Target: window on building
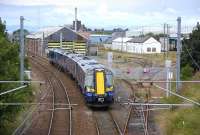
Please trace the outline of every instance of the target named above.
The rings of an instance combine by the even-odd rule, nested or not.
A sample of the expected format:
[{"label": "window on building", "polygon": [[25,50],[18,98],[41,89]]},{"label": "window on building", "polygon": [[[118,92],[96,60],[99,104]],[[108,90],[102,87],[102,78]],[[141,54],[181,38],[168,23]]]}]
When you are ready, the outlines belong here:
[{"label": "window on building", "polygon": [[156,48],[152,48],[152,52],[156,52]]},{"label": "window on building", "polygon": [[147,49],[147,52],[151,52],[151,48],[149,46]]}]

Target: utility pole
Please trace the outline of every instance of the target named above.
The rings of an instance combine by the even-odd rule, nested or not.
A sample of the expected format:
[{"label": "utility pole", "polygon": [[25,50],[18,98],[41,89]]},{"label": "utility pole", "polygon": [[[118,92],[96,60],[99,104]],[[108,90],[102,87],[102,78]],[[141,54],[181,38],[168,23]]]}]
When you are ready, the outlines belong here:
[{"label": "utility pole", "polygon": [[43,31],[42,42],[42,48],[41,55],[42,57],[44,53],[45,43],[45,38],[44,33]]},{"label": "utility pole", "polygon": [[122,34],[121,41],[121,52],[123,52],[123,36]]},{"label": "utility pole", "polygon": [[[22,16],[20,16],[20,81],[24,81],[24,17]],[[21,83],[22,85],[24,84],[22,83]]]},{"label": "utility pole", "polygon": [[166,59],[165,55],[166,57],[166,42],[165,41],[166,41],[165,37],[166,39],[165,35],[166,37],[166,24],[164,23],[164,59]]},{"label": "utility pole", "polygon": [[180,62],[181,48],[181,17],[178,17],[177,20],[177,49],[176,58],[177,56],[176,61],[176,81],[177,79],[176,86],[176,91],[178,94],[181,87],[180,76]]},{"label": "utility pole", "polygon": [[166,97],[169,97],[170,93],[169,90],[170,91],[171,91],[171,85],[170,87],[171,84],[169,82],[171,78],[171,70],[170,72],[171,64],[171,60],[166,60],[165,62],[166,76],[166,88],[168,91],[166,91]]},{"label": "utility pole", "polygon": [[166,46],[167,52],[167,56],[168,58],[169,49],[170,51],[169,44],[169,27],[170,29],[169,24],[167,24],[167,43],[166,41],[167,45],[167,48]]},{"label": "utility pole", "polygon": [[63,33],[61,31],[60,36],[60,49],[62,49],[62,45]]}]

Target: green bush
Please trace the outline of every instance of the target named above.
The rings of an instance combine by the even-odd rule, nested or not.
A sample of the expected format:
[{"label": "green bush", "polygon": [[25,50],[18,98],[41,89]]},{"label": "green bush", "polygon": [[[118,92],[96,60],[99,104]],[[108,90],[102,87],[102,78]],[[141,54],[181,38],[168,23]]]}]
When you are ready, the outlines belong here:
[{"label": "green bush", "polygon": [[167,135],[199,135],[200,131],[200,127],[199,129],[200,123],[200,109],[198,108],[188,108],[186,109],[180,109],[176,112],[172,114],[171,115],[169,118],[170,124],[168,124],[167,131]]},{"label": "green bush", "polygon": [[[0,80],[19,80],[19,45],[13,44],[7,39],[7,36],[4,22],[3,24],[0,17]],[[23,108],[22,106],[13,106],[1,105],[0,108],[0,135],[3,135],[12,134],[12,129],[17,127],[17,125],[11,126],[15,122],[16,118],[19,113]],[[30,100],[32,96],[32,91],[31,87],[26,87],[26,88],[7,94],[0,96],[0,103],[6,103],[25,102],[30,102]],[[4,83],[5,84],[0,83],[0,93],[12,89],[16,88],[20,86],[20,84],[8,83],[10,84]],[[27,60],[24,62],[26,63],[26,67],[28,67]]]},{"label": "green bush", "polygon": [[181,80],[187,80],[191,78],[193,74],[193,68],[191,66],[190,67],[188,63],[186,66],[181,69]]}]

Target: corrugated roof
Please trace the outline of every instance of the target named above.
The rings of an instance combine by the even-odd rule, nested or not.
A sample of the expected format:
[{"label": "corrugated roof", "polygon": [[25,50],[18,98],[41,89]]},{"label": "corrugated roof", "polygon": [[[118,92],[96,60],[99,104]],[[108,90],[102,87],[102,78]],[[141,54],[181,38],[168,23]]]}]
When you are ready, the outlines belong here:
[{"label": "corrugated roof", "polygon": [[62,26],[55,26],[51,27],[47,27],[39,29],[39,31],[35,33],[29,34],[31,35],[27,35],[26,38],[28,38],[39,39],[43,37],[43,33],[44,34],[44,38],[45,38],[58,31],[63,28],[65,27]]},{"label": "corrugated roof", "polygon": [[79,33],[71,29],[70,26],[66,25],[67,26],[57,26],[47,27],[39,29],[39,31],[38,32],[27,35],[26,38],[38,39],[42,39],[43,38],[43,34],[44,34],[44,38],[45,38],[60,30],[64,28],[66,28],[82,37],[85,39],[87,39],[87,37],[86,37],[83,35],[82,35]]}]

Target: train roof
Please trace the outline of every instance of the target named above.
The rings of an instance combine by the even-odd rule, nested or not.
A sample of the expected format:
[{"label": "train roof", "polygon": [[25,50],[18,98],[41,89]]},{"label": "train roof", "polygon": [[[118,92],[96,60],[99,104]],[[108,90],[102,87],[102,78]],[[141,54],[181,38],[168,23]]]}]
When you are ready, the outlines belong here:
[{"label": "train roof", "polygon": [[95,60],[81,54],[70,53],[61,49],[50,49],[50,51],[53,51],[63,55],[71,59],[77,63],[82,69],[84,72],[91,71],[95,69],[103,69],[107,71],[108,72],[110,71],[111,73],[111,71],[105,68],[105,66],[99,63]]}]

